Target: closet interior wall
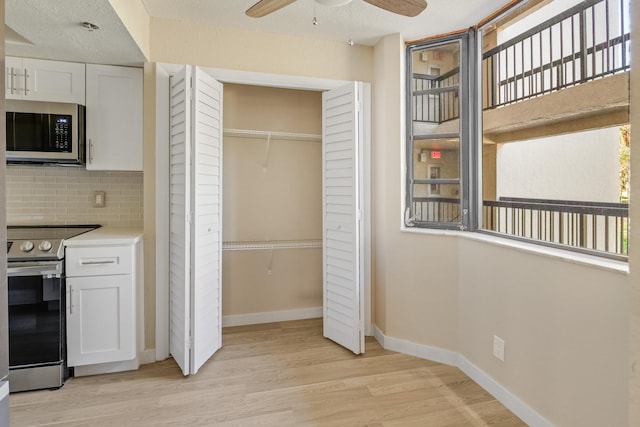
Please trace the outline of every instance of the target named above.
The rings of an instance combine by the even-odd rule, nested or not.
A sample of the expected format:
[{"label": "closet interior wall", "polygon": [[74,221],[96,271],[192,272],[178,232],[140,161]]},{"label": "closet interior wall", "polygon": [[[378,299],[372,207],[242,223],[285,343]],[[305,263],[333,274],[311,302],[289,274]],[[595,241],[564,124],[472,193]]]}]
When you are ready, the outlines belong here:
[{"label": "closet interior wall", "polygon": [[[224,143],[223,148],[223,258],[222,273],[223,321],[231,316],[271,313],[277,318],[278,313],[314,309],[321,315],[322,299],[322,146],[321,139],[322,117],[322,96],[319,92],[230,84],[225,84],[223,106]],[[239,324],[228,320],[225,324]]]}]

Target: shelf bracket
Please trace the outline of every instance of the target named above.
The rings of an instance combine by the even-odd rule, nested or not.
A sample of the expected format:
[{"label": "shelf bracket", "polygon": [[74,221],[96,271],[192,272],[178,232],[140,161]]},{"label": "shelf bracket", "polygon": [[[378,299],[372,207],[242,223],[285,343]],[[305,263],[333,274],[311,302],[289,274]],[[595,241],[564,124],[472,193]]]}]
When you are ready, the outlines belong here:
[{"label": "shelf bracket", "polygon": [[266,147],[265,152],[265,157],[263,165],[263,173],[267,172],[268,165],[268,161],[270,146],[271,136],[271,132],[267,133]]},{"label": "shelf bracket", "polygon": [[269,265],[268,266],[267,275],[272,275],[272,266],[273,262],[274,248],[271,248],[270,253]]}]

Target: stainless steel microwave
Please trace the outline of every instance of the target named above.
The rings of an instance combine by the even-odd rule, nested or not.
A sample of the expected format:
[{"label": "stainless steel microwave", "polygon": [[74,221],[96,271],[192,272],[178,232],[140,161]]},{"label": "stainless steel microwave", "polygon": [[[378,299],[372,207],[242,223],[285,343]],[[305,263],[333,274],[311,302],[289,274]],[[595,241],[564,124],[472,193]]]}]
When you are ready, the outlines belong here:
[{"label": "stainless steel microwave", "polygon": [[48,163],[72,165],[81,165],[85,163],[85,107],[77,104],[6,100],[6,158],[9,163],[17,162],[22,163]]}]

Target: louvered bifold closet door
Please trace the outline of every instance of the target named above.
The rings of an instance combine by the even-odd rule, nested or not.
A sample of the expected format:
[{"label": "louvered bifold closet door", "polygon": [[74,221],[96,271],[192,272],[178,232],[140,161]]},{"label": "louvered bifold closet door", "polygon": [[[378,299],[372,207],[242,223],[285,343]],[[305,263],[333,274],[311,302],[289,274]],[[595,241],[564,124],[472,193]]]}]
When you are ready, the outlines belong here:
[{"label": "louvered bifold closet door", "polygon": [[364,352],[364,341],[363,320],[364,306],[362,286],[361,223],[361,202],[362,123],[361,110],[358,106],[359,83],[355,82],[346,86],[323,93],[323,284],[324,336],[332,340],[358,354]]},{"label": "louvered bifold closet door", "polygon": [[170,353],[185,375],[190,374],[190,363],[189,340],[191,316],[190,275],[190,239],[191,233],[188,218],[191,203],[189,185],[191,173],[189,168],[191,155],[190,148],[191,134],[190,101],[190,70],[188,67],[170,78],[170,154],[169,158],[170,182],[169,206],[170,210],[169,260],[170,302],[169,306],[170,336],[169,342]]},{"label": "louvered bifold closet door", "polygon": [[193,78],[193,138],[193,187],[192,292],[192,330],[193,340],[191,373],[195,373],[222,345],[221,299],[222,206],[222,85],[196,66]]}]

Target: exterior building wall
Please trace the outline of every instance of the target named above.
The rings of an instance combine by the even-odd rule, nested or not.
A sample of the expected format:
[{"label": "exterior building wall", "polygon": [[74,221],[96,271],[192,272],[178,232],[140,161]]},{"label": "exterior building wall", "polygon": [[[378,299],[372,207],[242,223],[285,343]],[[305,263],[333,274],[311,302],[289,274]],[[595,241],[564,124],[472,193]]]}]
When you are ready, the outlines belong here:
[{"label": "exterior building wall", "polygon": [[497,155],[497,197],[510,197],[619,203],[619,143],[620,133],[618,127],[556,136],[539,139],[499,144]]}]

